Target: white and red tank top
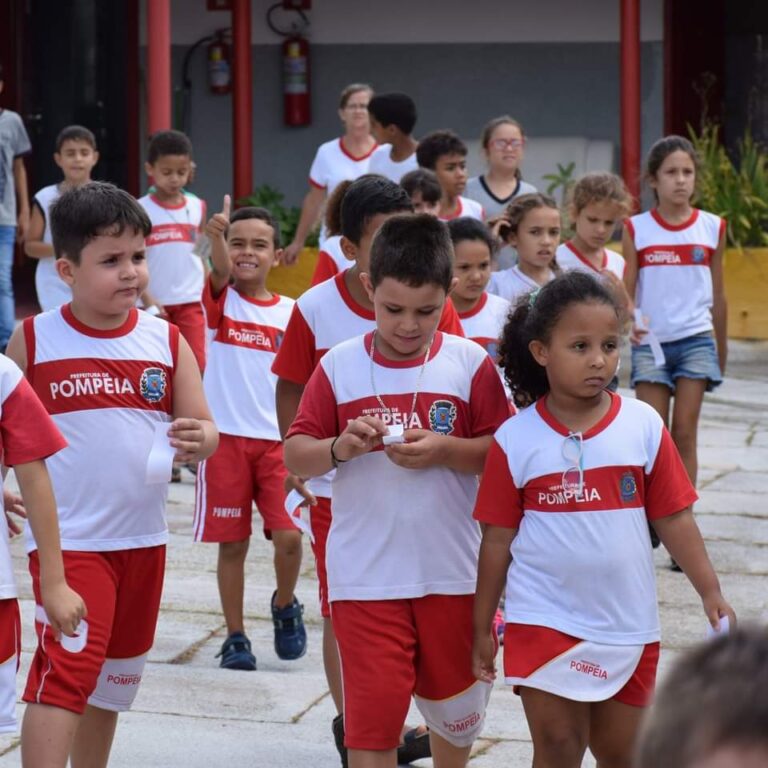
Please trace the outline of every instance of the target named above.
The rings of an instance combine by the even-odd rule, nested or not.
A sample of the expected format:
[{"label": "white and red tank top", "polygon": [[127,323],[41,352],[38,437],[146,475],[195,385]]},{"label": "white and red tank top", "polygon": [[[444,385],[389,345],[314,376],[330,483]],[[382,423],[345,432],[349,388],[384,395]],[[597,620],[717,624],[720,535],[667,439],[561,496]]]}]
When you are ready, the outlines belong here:
[{"label": "white and red tank top", "polygon": [[[173,420],[173,381],[177,365],[179,332],[176,326],[132,308],[123,326],[110,331],[96,330],[79,322],[68,305],[24,320],[28,380],[69,445],[47,461],[57,502],[62,546],[63,550],[106,551],[154,546],[166,543],[168,536],[165,515],[167,484],[146,484],[146,463],[153,443],[156,424]],[[37,547],[27,526],[27,550]]]}]

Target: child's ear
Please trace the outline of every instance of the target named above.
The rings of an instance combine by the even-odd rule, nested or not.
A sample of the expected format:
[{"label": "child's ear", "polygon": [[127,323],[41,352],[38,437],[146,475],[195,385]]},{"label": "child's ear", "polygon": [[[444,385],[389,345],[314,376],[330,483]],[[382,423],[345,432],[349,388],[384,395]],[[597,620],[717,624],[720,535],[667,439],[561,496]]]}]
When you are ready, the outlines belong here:
[{"label": "child's ear", "polygon": [[144,169],[147,176],[152,177],[153,177],[153,167],[149,162],[145,162],[144,165]]},{"label": "child's ear", "polygon": [[530,352],[536,362],[543,367],[546,367],[548,359],[548,351],[546,345],[539,340],[532,340],[528,346]]},{"label": "child's ear", "polygon": [[98,163],[100,156],[99,152],[97,150],[93,150],[94,164],[95,165]]},{"label": "child's ear", "polygon": [[61,156],[59,152],[54,152],[53,157],[54,161],[59,168],[61,168],[62,163],[61,158]]},{"label": "child's ear", "polygon": [[362,284],[370,301],[373,303],[374,288],[371,281],[369,273],[361,273],[359,276]]},{"label": "child's ear", "polygon": [[75,281],[74,269],[76,265],[67,258],[56,258],[55,263],[55,267],[58,275],[66,284],[71,286]]},{"label": "child's ear", "polygon": [[346,258],[351,261],[356,261],[358,254],[358,246],[344,236],[342,236],[340,242],[340,246],[343,253]]},{"label": "child's ear", "polygon": [[281,261],[284,252],[284,248],[276,248],[275,251],[274,259],[271,267],[278,265]]},{"label": "child's ear", "polygon": [[451,281],[450,286],[447,293],[449,295],[455,288],[458,284],[459,280],[457,277],[453,277]]}]

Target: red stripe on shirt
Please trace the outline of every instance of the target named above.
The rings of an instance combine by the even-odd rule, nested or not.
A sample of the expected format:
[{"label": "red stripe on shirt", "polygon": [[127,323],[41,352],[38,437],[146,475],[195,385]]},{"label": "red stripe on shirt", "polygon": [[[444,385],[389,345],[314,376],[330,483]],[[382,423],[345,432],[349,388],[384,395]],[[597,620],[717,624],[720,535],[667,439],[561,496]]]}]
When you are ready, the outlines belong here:
[{"label": "red stripe on shirt", "polygon": [[655,244],[638,251],[638,268],[669,266],[692,266],[709,267],[714,250],[708,246],[693,244],[659,245]]},{"label": "red stripe on shirt", "polygon": [[280,329],[273,327],[251,322],[236,320],[223,315],[213,340],[226,344],[255,350],[259,350],[273,353],[277,351],[284,334]]},{"label": "red stripe on shirt", "polygon": [[153,226],[152,231],[146,239],[146,246],[151,247],[169,243],[176,243],[180,242],[189,243],[195,243],[199,229],[197,225],[185,223],[172,223]]},{"label": "red stripe on shirt", "polygon": [[46,409],[51,415],[109,408],[124,408],[172,413],[172,403],[171,397],[173,369],[167,365],[152,361],[122,360],[87,358],[81,358],[55,360],[36,365],[34,388]]}]

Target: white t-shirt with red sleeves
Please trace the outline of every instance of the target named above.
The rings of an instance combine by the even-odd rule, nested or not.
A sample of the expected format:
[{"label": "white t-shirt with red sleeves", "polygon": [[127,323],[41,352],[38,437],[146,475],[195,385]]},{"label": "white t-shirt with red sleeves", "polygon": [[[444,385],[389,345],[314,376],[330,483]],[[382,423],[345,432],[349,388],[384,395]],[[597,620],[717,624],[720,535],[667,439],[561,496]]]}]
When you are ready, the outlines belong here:
[{"label": "white t-shirt with red sleeves", "polygon": [[[373,331],[376,326],[374,312],[358,304],[349,292],[344,279],[345,272],[341,272],[331,279],[312,287],[297,299],[283,339],[272,367],[273,372],[279,377],[301,385],[306,385],[321,358],[329,349],[351,338]],[[461,324],[451,301],[447,300],[437,329],[448,333],[463,336]],[[322,477],[312,479],[309,484],[314,494],[327,498],[331,497],[331,484],[332,472]]]},{"label": "white t-shirt with red sleeves", "polygon": [[407,159],[400,161],[393,161],[391,157],[391,145],[385,144],[377,148],[371,157],[368,172],[381,175],[399,184],[403,176],[407,173],[418,169],[418,164],[415,151]]},{"label": "white t-shirt with red sleeves", "polygon": [[210,278],[203,291],[203,304],[208,329],[212,332],[203,384],[206,397],[219,431],[226,434],[273,441],[280,440],[275,407],[275,390],[277,377],[271,370],[277,350],[281,344],[294,303],[292,299],[275,294],[270,301],[261,301],[242,294],[227,285],[217,297],[213,295]]},{"label": "white t-shirt with red sleeves", "polygon": [[512,559],[507,578],[505,616],[507,622],[549,627],[584,640],[612,645],[635,645],[659,641],[660,634],[653,558],[647,522],[683,511],[697,498],[678,453],[658,414],[646,403],[612,394],[608,413],[583,435],[583,492],[563,488],[563,475],[575,465],[575,439],[568,440],[569,431],[550,414],[544,398],[508,421],[497,432],[488,455],[475,510],[475,518],[482,523],[519,530],[511,546]]},{"label": "white t-shirt with red sleeves", "polygon": [[339,234],[328,238],[323,242],[323,245],[318,254],[318,260],[312,278],[312,287],[333,277],[340,272],[344,271],[350,267],[351,263],[346,257],[343,252],[340,245],[341,237]]},{"label": "white t-shirt with red sleeves", "polygon": [[[505,299],[514,307],[520,297],[540,289],[540,285],[521,270],[518,264],[508,269],[492,272],[490,280],[487,288],[488,292]],[[550,280],[556,276],[551,271]]]},{"label": "white t-shirt with red sleeves", "polygon": [[448,221],[464,217],[476,219],[481,221],[485,221],[485,213],[481,204],[474,200],[461,196],[457,197],[457,209],[453,214],[445,217],[439,216],[438,218],[443,221]]},{"label": "white t-shirt with red sleeves", "polygon": [[184,202],[178,206],[170,206],[159,201],[154,195],[149,194],[140,198],[138,202],[145,208],[152,224],[152,231],[146,240],[148,266],[150,278],[148,289],[154,298],[163,305],[174,305],[199,302],[203,291],[204,273],[202,260],[192,251],[205,223],[206,209],[204,201],[191,195],[184,195]]},{"label": "white t-shirt with red sleeves", "polygon": [[[48,458],[65,447],[67,443],[16,364],[0,353],[0,460],[4,466],[10,467]],[[3,516],[0,526],[0,600],[12,599],[17,595],[9,544],[9,532]],[[0,498],[2,497],[3,481],[0,476]]]},{"label": "white t-shirt with red sleeves", "polygon": [[[475,589],[480,533],[472,514],[477,488],[477,476],[438,466],[419,470],[401,468],[391,461],[381,447],[340,465],[333,480],[333,519],[328,538],[326,559],[330,601],[416,598],[431,594],[472,594]],[[307,385],[295,420],[286,437],[301,433],[320,439],[339,435],[349,420],[368,414],[411,428],[431,430],[439,435],[469,438],[492,434],[508,415],[506,400],[493,363],[484,351],[471,341],[442,333],[436,334],[426,367],[422,358],[393,362],[374,352],[372,387],[370,352],[373,334],[369,333],[334,347],[323,359]],[[410,410],[415,390],[419,390],[414,411]],[[382,409],[377,393],[388,410]]]},{"label": "white t-shirt with red sleeves", "polygon": [[618,253],[610,249],[604,248],[600,267],[596,268],[576,247],[572,241],[567,241],[559,246],[556,251],[556,260],[562,270],[577,270],[597,276],[604,270],[610,271],[620,279],[623,279],[626,264],[623,257]]},{"label": "white t-shirt with red sleeves", "polygon": [[713,330],[712,314],[713,292],[711,261],[725,231],[726,221],[711,213],[694,209],[689,220],[679,225],[668,224],[654,209],[630,218],[625,223],[637,253],[638,271],[635,304],[648,319],[650,329],[661,342],[670,342]]},{"label": "white t-shirt with red sleeves", "polygon": [[[77,321],[68,305],[24,320],[28,380],[69,445],[47,461],[56,497],[62,549],[80,551],[108,551],[164,545],[168,538],[165,514],[167,483],[146,484],[147,463],[157,424],[171,423],[173,410],[173,380],[177,364],[179,331],[176,326],[132,308],[124,324],[111,331],[96,330]],[[28,552],[37,547],[29,527],[25,528]]]},{"label": "white t-shirt with red sleeves", "polygon": [[309,181],[314,187],[326,190],[327,194],[331,194],[339,183],[346,180],[354,180],[368,172],[370,159],[378,145],[374,144],[368,152],[359,156],[352,155],[344,145],[343,138],[336,138],[320,145],[313,160],[309,174]]}]

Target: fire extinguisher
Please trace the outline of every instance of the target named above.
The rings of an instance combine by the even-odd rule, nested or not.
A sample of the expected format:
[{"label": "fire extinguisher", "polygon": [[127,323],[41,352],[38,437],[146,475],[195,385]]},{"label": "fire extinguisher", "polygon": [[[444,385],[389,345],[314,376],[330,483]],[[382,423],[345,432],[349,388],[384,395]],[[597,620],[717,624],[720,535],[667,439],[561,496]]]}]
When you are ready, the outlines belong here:
[{"label": "fire extinguisher", "polygon": [[309,50],[309,41],[297,33],[286,38],[282,45],[283,78],[284,122],[285,126],[303,126],[311,123],[310,71]]},{"label": "fire extinguisher", "polygon": [[207,54],[208,78],[209,88],[212,93],[225,94],[231,92],[231,61],[230,48],[221,32],[217,32],[213,41],[208,45]]}]

